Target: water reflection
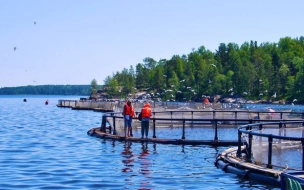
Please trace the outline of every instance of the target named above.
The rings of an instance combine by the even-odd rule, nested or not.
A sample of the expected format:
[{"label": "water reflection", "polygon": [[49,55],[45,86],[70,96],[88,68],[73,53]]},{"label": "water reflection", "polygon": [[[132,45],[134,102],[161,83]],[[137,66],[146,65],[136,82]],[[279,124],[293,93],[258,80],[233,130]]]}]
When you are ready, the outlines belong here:
[{"label": "water reflection", "polygon": [[[139,156],[138,159],[140,165],[140,169],[139,173],[143,175],[142,179],[141,177],[140,180],[140,188],[137,189],[143,189],[148,190],[146,189],[151,189],[153,188],[149,187],[150,185],[150,181],[151,175],[150,177],[151,172],[149,166],[150,168],[151,163],[148,157],[149,157],[150,153],[148,149],[148,144],[147,142],[143,142],[141,147],[142,151]],[[156,146],[154,143],[154,151],[156,150]]]},{"label": "water reflection", "polygon": [[121,153],[123,158],[122,161],[123,162],[125,167],[122,170],[122,172],[131,172],[133,171],[132,168],[134,165],[135,164],[131,164],[135,161],[133,152],[131,150],[132,142],[130,141],[125,141],[124,148],[123,152]]},{"label": "water reflection", "polygon": [[185,145],[181,145],[182,148],[181,152],[184,153],[185,153],[184,146]]}]

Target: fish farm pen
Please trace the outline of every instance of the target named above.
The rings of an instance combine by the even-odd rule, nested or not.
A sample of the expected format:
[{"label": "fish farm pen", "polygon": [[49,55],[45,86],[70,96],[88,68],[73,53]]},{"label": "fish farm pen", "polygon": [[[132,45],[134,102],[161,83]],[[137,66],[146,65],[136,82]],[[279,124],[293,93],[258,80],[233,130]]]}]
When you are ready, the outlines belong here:
[{"label": "fish farm pen", "polygon": [[[280,185],[284,178],[284,186],[288,186],[292,182],[302,184],[304,174],[297,173],[297,176],[289,177],[295,172],[300,172],[304,170],[304,161],[303,152],[304,134],[303,125],[304,127],[303,113],[293,112],[276,111],[275,115],[268,112],[263,112],[240,110],[168,110],[153,112],[150,122],[149,132],[150,134],[148,139],[142,139],[140,134],[141,122],[137,118],[133,118],[132,125],[132,133],[131,137],[124,137],[124,120],[121,112],[115,112],[103,113],[101,124],[102,126],[88,130],[88,135],[106,139],[112,139],[122,141],[129,141],[140,142],[145,141],[153,143],[199,145],[224,146],[229,146],[229,148],[218,156],[215,161],[215,166],[226,172],[234,173],[241,177],[250,178],[260,181]],[[282,172],[287,176],[281,177]],[[294,159],[295,155],[298,158]],[[301,167],[298,166],[301,162]]]}]

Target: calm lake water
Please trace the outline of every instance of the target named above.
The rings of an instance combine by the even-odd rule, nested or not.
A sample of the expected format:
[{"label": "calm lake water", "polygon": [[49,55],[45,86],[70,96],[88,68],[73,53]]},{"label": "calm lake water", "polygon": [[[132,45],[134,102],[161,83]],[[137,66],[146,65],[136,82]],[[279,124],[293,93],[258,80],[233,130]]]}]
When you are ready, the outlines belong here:
[{"label": "calm lake water", "polygon": [[[274,187],[257,182],[242,179],[234,174],[226,173],[214,166],[216,156],[229,147],[195,146],[124,142],[100,139],[86,135],[89,129],[100,126],[102,113],[90,111],[76,111],[69,108],[60,108],[56,106],[58,99],[80,99],[76,96],[0,96],[0,177],[0,189],[281,189],[278,187]],[[49,106],[44,104],[47,98],[49,102]],[[28,102],[22,102],[25,97]]]}]

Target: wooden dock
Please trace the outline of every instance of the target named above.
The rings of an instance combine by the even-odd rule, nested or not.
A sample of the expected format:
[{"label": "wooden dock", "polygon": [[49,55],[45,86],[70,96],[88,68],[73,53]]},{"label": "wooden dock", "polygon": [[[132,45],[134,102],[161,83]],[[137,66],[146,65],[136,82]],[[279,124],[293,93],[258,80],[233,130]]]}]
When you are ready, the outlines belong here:
[{"label": "wooden dock", "polygon": [[93,136],[100,138],[117,140],[122,141],[144,142],[148,142],[165,144],[169,144],[188,145],[202,145],[221,146],[237,146],[238,142],[237,141],[229,140],[217,140],[219,141],[211,140],[193,140],[183,139],[155,138],[147,138],[149,139],[143,138],[144,139],[137,137],[127,137],[127,138],[123,136],[106,133],[101,131],[100,128],[91,128],[87,133],[88,135]]}]

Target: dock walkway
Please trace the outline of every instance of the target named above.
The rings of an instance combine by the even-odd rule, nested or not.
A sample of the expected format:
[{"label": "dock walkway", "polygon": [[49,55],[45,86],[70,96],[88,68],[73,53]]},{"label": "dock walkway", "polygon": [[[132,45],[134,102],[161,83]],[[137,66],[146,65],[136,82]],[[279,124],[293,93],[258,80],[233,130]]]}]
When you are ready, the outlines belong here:
[{"label": "dock walkway", "polygon": [[101,130],[100,128],[92,128],[94,129],[90,129],[87,133],[88,135],[93,136],[100,138],[117,140],[124,141],[143,142],[148,142],[166,144],[170,144],[189,145],[202,145],[221,146],[237,146],[238,142],[239,141],[229,140],[197,140],[179,139],[159,138],[144,138],[142,139],[138,137],[127,137],[127,138],[123,136],[110,134],[102,131]]}]

